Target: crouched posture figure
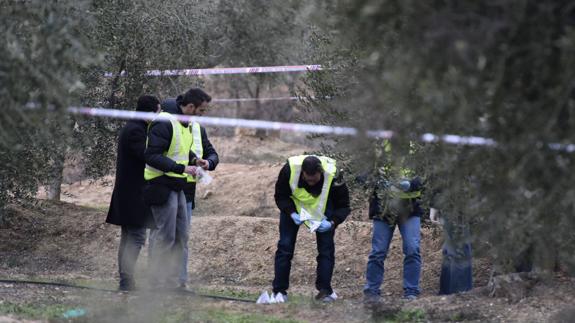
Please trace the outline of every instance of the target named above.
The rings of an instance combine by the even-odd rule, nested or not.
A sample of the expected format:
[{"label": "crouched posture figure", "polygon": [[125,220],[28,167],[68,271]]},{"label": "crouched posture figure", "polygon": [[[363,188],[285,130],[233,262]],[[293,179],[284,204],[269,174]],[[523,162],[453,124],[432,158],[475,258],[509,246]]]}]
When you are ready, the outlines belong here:
[{"label": "crouched posture figure", "polygon": [[[280,212],[280,220],[279,227],[280,235],[275,256],[275,277],[273,283],[274,298],[280,297],[286,301],[292,260],[299,228],[302,223],[315,229],[318,253],[317,260],[317,273],[315,286],[319,292],[315,298],[325,302],[331,302],[337,297],[332,288],[331,282],[335,261],[335,255],[334,236],[336,227],[344,221],[350,212],[348,188],[340,177],[336,175],[336,163],[334,159],[321,156],[302,155],[290,157],[280,172],[275,189],[275,200]],[[319,226],[315,228],[311,221],[306,221],[302,218],[302,214],[309,214],[318,221]]]}]

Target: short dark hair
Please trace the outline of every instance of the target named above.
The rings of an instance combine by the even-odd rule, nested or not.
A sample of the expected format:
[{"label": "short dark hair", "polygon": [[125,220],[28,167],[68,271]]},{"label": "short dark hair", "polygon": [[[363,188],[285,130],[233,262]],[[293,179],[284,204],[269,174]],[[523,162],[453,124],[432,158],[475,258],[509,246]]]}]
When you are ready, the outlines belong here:
[{"label": "short dark hair", "polygon": [[158,109],[158,105],[160,102],[157,97],[149,95],[143,95],[138,98],[137,104],[136,111],[143,112],[156,112]]},{"label": "short dark hair", "polygon": [[200,106],[204,102],[209,102],[213,99],[209,95],[202,90],[198,88],[192,88],[184,94],[177,97],[176,100],[178,106],[185,106],[191,103],[196,107]]},{"label": "short dark hair", "polygon": [[323,168],[321,162],[319,158],[315,156],[308,156],[303,160],[302,165],[302,170],[307,174],[311,175],[315,174],[319,172],[323,172]]}]

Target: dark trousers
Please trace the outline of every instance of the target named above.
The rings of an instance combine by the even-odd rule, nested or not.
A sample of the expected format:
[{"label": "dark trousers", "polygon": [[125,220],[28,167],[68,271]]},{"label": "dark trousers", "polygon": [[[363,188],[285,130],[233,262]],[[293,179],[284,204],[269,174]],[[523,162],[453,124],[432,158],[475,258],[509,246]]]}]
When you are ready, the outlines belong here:
[{"label": "dark trousers", "polygon": [[[293,221],[289,215],[281,213],[280,216],[279,228],[280,236],[275,257],[275,275],[273,283],[273,292],[276,293],[280,292],[286,294],[289,287],[289,279],[291,268],[291,263],[295,249],[295,245],[299,228]],[[335,261],[334,229],[323,233],[316,232],[317,250],[318,250],[316,276],[316,289],[331,294],[333,291],[331,284]]]},{"label": "dark trousers", "polygon": [[144,227],[123,225],[121,227],[121,236],[118,254],[118,263],[120,278],[122,280],[132,280],[134,276],[134,270],[141,248],[144,246],[146,238],[146,228]]},{"label": "dark trousers", "polygon": [[172,288],[179,286],[179,278],[183,264],[184,249],[187,244],[189,239],[188,234],[189,225],[186,207],[186,199],[183,191],[171,191],[167,201],[161,205],[153,205],[151,209],[156,226],[150,233],[150,253],[149,270],[151,285],[155,288]]},{"label": "dark trousers", "polygon": [[440,295],[450,294],[472,290],[473,285],[472,266],[472,251],[470,242],[470,234],[469,229],[466,225],[462,225],[445,220],[443,225],[444,229],[444,233],[445,240],[442,248],[443,252],[443,259],[440,278]]}]

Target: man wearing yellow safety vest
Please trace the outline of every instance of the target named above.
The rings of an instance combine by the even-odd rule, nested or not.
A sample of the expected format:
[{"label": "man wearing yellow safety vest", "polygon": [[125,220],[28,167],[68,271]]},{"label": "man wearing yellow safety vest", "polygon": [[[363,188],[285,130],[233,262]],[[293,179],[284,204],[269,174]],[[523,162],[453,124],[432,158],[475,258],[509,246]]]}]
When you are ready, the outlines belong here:
[{"label": "man wearing yellow safety vest", "polygon": [[[214,171],[219,162],[219,157],[215,149],[208,138],[205,128],[197,122],[193,122],[188,125],[193,139],[190,158],[190,165],[196,165],[207,171]],[[167,99],[162,102],[162,110],[171,113],[176,113],[178,106],[182,107],[191,104],[195,107],[192,115],[201,116],[207,111],[207,103],[211,102],[211,97],[199,89],[192,89],[184,94],[179,96],[175,99]],[[187,203],[187,210],[188,222],[190,226],[187,230],[188,236],[191,229],[191,222],[193,211],[195,207],[195,196],[197,176],[187,176],[187,183],[184,189]],[[188,242],[183,247],[183,265],[180,272],[179,279],[180,288],[185,288],[188,280],[188,260],[189,256]]]},{"label": "man wearing yellow safety vest", "polygon": [[[420,243],[420,218],[423,212],[419,204],[419,200],[423,187],[421,178],[415,175],[413,171],[404,167],[394,165],[391,158],[391,144],[387,140],[383,144],[383,153],[376,159],[384,161],[382,167],[376,166],[374,189],[369,208],[369,218],[373,220],[372,249],[368,259],[366,274],[366,283],[364,289],[365,303],[379,303],[381,293],[380,288],[384,278],[384,264],[394,232],[397,225],[402,237],[404,259],[403,264],[403,282],[404,300],[414,300],[420,294],[419,283],[421,268]],[[414,151],[410,149],[410,155]]]},{"label": "man wearing yellow safety vest", "polygon": [[273,296],[276,302],[287,302],[287,293],[292,259],[299,227],[303,223],[316,233],[318,254],[317,259],[316,288],[319,292],[315,298],[324,302],[333,302],[337,297],[331,286],[331,282],[335,261],[335,255],[334,236],[336,227],[344,221],[350,212],[349,191],[341,177],[337,172],[335,159],[321,156],[302,155],[290,157],[280,172],[275,186],[275,201],[281,212],[279,227],[280,235],[275,256],[275,277],[273,283]]},{"label": "man wearing yellow safety vest", "polygon": [[[150,206],[155,224],[150,235],[150,279],[153,287],[168,288],[175,288],[179,287],[178,279],[183,265],[183,253],[188,241],[189,220],[186,208],[186,198],[184,193],[187,183],[188,175],[196,176],[197,172],[195,161],[191,164],[192,157],[193,136],[188,123],[176,120],[176,116],[181,114],[190,115],[194,114],[196,107],[192,102],[184,105],[180,103],[174,113],[162,112],[149,128],[145,156],[146,166],[143,174],[147,184],[144,190],[144,198]],[[200,105],[208,103],[211,98],[206,94]]]}]

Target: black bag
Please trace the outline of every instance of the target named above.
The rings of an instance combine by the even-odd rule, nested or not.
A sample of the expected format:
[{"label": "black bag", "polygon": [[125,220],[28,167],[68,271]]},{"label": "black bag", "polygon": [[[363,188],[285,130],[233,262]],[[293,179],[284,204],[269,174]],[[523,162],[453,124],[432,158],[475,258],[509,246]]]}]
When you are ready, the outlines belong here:
[{"label": "black bag", "polygon": [[146,183],[143,188],[143,197],[146,204],[150,206],[155,205],[161,205],[166,203],[172,190],[168,187],[164,185],[157,183]]}]

